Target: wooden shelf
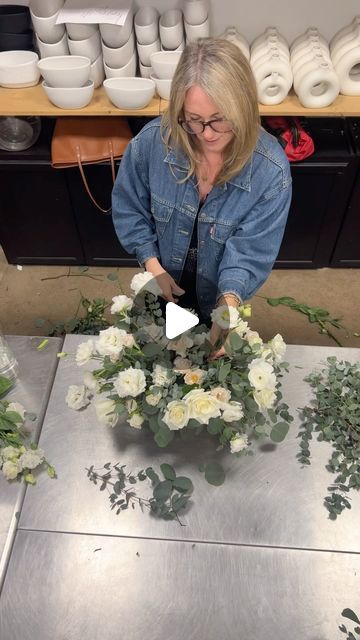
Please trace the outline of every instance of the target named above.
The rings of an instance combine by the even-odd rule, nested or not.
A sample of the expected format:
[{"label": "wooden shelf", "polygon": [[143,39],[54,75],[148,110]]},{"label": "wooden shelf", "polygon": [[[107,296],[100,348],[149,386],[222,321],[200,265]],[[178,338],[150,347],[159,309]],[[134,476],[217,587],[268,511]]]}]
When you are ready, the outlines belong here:
[{"label": "wooden shelf", "polygon": [[45,92],[40,84],[32,87],[19,89],[0,88],[0,115],[11,116],[22,116],[26,115],[43,116],[117,116],[126,115],[149,116],[158,116],[160,112],[160,99],[156,97],[144,108],[140,110],[123,110],[116,107],[110,102],[103,87],[95,89],[93,97],[90,103],[85,107],[81,109],[61,109],[55,106],[49,101]]}]

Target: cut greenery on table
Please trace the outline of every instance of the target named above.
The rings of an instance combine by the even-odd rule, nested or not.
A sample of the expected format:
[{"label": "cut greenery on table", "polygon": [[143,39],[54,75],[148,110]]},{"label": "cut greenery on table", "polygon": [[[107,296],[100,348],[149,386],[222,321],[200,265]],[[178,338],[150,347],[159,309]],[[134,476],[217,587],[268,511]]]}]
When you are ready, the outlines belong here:
[{"label": "cut greenery on table", "polygon": [[346,640],[356,640],[360,638],[360,621],[358,617],[352,609],[347,608],[342,611],[342,616],[352,621],[356,625],[353,630],[353,632],[348,630],[344,623],[339,626],[340,631],[347,634],[346,636]]},{"label": "cut greenery on table", "polygon": [[326,497],[324,503],[329,513],[329,517],[334,520],[346,508],[351,509],[351,504],[347,496],[350,490],[360,490],[360,363],[352,364],[346,361],[339,361],[334,357],[328,357],[326,368],[312,373],[304,380],[310,384],[314,392],[314,398],[310,405],[301,409],[302,429],[299,434],[301,451],[297,457],[303,465],[310,465],[310,444],[313,434],[317,433],[317,440],[331,443],[334,450],[328,463],[327,468],[331,473],[336,474],[335,480],[328,488],[330,495]]}]

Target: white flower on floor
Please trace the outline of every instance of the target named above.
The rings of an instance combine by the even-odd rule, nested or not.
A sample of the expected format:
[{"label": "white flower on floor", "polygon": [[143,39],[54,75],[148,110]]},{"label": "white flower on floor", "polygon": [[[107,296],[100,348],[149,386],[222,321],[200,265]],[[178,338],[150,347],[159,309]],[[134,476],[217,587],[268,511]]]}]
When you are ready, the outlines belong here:
[{"label": "white flower on floor", "polygon": [[0,449],[1,459],[5,461],[9,460],[13,461],[17,460],[21,452],[19,449],[12,446],[9,446],[2,449]]},{"label": "white flower on floor", "polygon": [[127,421],[129,425],[135,428],[140,429],[144,421],[144,416],[138,413],[134,413]]},{"label": "white flower on floor", "polygon": [[217,399],[208,392],[205,392],[204,389],[196,389],[188,392],[183,398],[183,400],[189,408],[191,418],[196,420],[202,424],[208,425],[210,418],[215,418],[220,416],[220,405]]},{"label": "white flower on floor", "polygon": [[79,367],[87,363],[92,357],[94,353],[94,340],[90,339],[82,343],[78,346],[75,358]]},{"label": "white flower on floor", "polygon": [[160,364],[155,364],[152,375],[152,379],[155,386],[168,386],[172,382],[174,378],[174,374],[171,369]]},{"label": "white flower on floor", "polygon": [[190,408],[184,401],[180,400],[175,400],[168,403],[165,413],[162,419],[170,430],[179,430],[185,427],[189,421],[190,415]]},{"label": "white flower on floor", "polygon": [[118,414],[114,412],[115,410],[115,402],[112,400],[101,396],[97,396],[94,401],[95,409],[98,421],[102,424],[113,427],[115,426],[119,418]]},{"label": "white flower on floor", "polygon": [[117,393],[121,398],[129,396],[135,397],[139,395],[145,391],[146,387],[146,380],[145,375],[142,370],[129,367],[123,371],[119,372],[117,377],[114,382],[114,388]]},{"label": "white flower on floor", "polygon": [[113,303],[110,309],[110,314],[128,313],[132,308],[134,303],[132,299],[125,295],[119,295],[112,298]]},{"label": "white flower on floor", "polygon": [[150,392],[152,393],[147,394],[145,400],[146,398],[146,402],[151,406],[157,406],[161,399],[161,397],[162,397],[160,392],[154,393]]},{"label": "white flower on floor", "polygon": [[174,371],[180,373],[184,373],[191,368],[192,364],[190,360],[186,358],[183,358],[179,356],[177,356],[174,360]]},{"label": "white flower on floor", "polygon": [[256,402],[261,410],[272,408],[276,400],[276,395],[274,389],[270,388],[255,390],[253,395]]},{"label": "white flower on floor", "polygon": [[248,437],[245,433],[241,435],[237,435],[230,440],[230,445],[231,453],[236,453],[241,451],[247,448],[248,446]]},{"label": "white flower on floor", "polygon": [[29,449],[24,452],[20,457],[18,462],[21,470],[28,469],[34,469],[42,463],[44,459],[45,455],[44,451],[39,448],[35,449]]},{"label": "white flower on floor", "polygon": [[211,314],[211,320],[217,324],[221,329],[228,330],[234,328],[238,326],[240,317],[238,310],[234,307],[229,306],[225,305],[221,305],[213,310]]},{"label": "white flower on floor", "polygon": [[21,471],[20,465],[19,465],[18,461],[14,461],[8,460],[3,464],[2,469],[3,474],[7,480],[12,480],[16,478],[17,476]]},{"label": "white flower on floor", "polygon": [[125,331],[112,326],[107,329],[100,331],[98,340],[96,344],[96,349],[100,355],[104,356],[108,355],[113,363],[119,358],[119,357],[124,348],[126,336],[129,335]]},{"label": "white flower on floor", "polygon": [[222,387],[215,387],[210,390],[210,395],[214,396],[220,403],[227,403],[229,402],[231,397],[231,393],[229,390]]},{"label": "white flower on floor", "polygon": [[100,384],[93,374],[93,373],[89,371],[85,371],[83,377],[83,382],[86,387],[91,391],[95,393],[96,392],[98,391],[101,385]]},{"label": "white flower on floor", "polygon": [[261,358],[257,358],[250,362],[249,367],[249,372],[248,377],[251,384],[256,390],[267,389],[274,389],[276,384],[276,377],[272,365]]},{"label": "white flower on floor", "polygon": [[199,369],[193,369],[186,372],[184,376],[184,380],[185,384],[194,385],[200,385],[203,381],[206,375],[204,371],[198,368]]},{"label": "white flower on floor", "polygon": [[17,424],[24,422],[25,418],[25,413],[26,413],[25,409],[21,403],[15,402],[10,402],[6,409],[6,412],[10,412],[9,411],[18,413],[20,415],[21,419]]},{"label": "white flower on floor", "polygon": [[172,340],[168,343],[167,348],[169,350],[175,351],[178,355],[184,358],[186,357],[188,350],[192,347],[194,343],[192,339],[188,335],[183,334],[180,338],[176,340]]},{"label": "white flower on floor", "polygon": [[163,292],[158,283],[156,279],[151,273],[147,272],[142,272],[135,275],[132,279],[130,286],[135,295],[147,291],[151,293],[156,297],[161,296]]},{"label": "white flower on floor", "polygon": [[241,403],[235,401],[231,401],[225,407],[222,415],[222,419],[226,422],[231,422],[236,421],[241,419],[244,415],[243,409]]},{"label": "white flower on floor", "polygon": [[281,362],[285,354],[286,350],[286,345],[281,335],[280,334],[276,334],[269,342],[268,344],[270,347],[274,357],[274,361],[277,363]]},{"label": "white flower on floor", "polygon": [[70,385],[65,399],[68,406],[75,410],[79,410],[85,407],[89,404],[91,395],[84,385]]}]

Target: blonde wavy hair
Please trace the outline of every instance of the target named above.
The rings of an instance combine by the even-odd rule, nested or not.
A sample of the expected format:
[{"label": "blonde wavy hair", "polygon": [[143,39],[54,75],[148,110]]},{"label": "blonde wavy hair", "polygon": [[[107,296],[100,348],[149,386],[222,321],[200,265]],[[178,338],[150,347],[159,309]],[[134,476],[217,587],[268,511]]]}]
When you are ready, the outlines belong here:
[{"label": "blonde wavy hair", "polygon": [[169,105],[162,118],[161,127],[162,139],[168,149],[182,150],[189,159],[189,169],[185,177],[178,182],[183,183],[195,172],[199,159],[199,147],[196,136],[186,133],[177,121],[184,118],[183,108],[186,94],[189,88],[195,85],[199,86],[218,107],[223,118],[230,121],[233,125],[234,136],[223,151],[223,166],[214,184],[223,184],[241,171],[253,152],[259,133],[260,122],[255,81],[249,63],[238,47],[225,39],[213,38],[203,38],[187,45],[181,56],[172,81]]}]

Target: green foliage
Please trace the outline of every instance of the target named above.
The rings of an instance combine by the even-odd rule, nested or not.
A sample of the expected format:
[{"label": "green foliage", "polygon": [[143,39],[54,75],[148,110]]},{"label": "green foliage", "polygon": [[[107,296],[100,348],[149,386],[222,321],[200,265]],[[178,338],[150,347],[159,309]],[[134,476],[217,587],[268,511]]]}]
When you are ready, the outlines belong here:
[{"label": "green foliage", "polygon": [[7,378],[4,376],[0,375],[0,397],[4,395],[12,386],[13,385],[12,381]]},{"label": "green foliage", "polygon": [[343,624],[338,627],[340,631],[347,634],[346,640],[356,640],[356,638],[360,638],[360,621],[358,617],[353,610],[347,608],[342,611],[342,616],[354,622],[357,626],[354,627],[353,631],[348,631],[346,626]]},{"label": "green foliage", "polygon": [[[97,298],[92,300],[88,299],[81,295],[79,306],[74,318],[71,319],[64,322],[60,322],[50,328],[48,332],[48,336],[61,336],[67,333],[93,335],[97,335],[100,331],[109,327],[110,325],[104,315],[106,309],[109,305],[104,298]],[[84,315],[80,317],[78,315],[80,307],[84,310]]]},{"label": "green foliage", "polygon": [[300,441],[300,451],[297,457],[303,465],[310,465],[310,444],[313,434],[317,433],[317,440],[330,442],[333,448],[333,452],[326,468],[332,473],[336,475],[334,482],[328,488],[330,495],[325,498],[324,503],[329,513],[329,518],[335,520],[345,508],[351,509],[351,505],[345,494],[352,490],[360,490],[360,363],[352,364],[346,361],[339,361],[334,357],[328,357],[327,362],[327,367],[320,372],[314,372],[305,379],[310,385],[314,391],[314,399],[310,405],[301,409],[302,426],[299,433]]},{"label": "green foliage", "polygon": [[[125,472],[126,465],[114,464],[107,462],[101,470],[96,470],[93,465],[87,469],[87,475],[90,481],[96,485],[100,482],[99,491],[107,489],[111,509],[116,511],[117,516],[130,507],[134,509],[138,505],[143,511],[144,507],[148,508],[153,515],[166,520],[176,520],[181,524],[178,513],[187,506],[192,495],[194,487],[192,481],[184,476],[176,476],[176,471],[171,465],[164,463],[159,466],[164,479],[162,480],[152,467],[140,470],[137,474]],[[149,479],[152,487],[152,497],[144,498],[137,495],[134,486],[138,481],[142,482]]]},{"label": "green foliage", "polygon": [[223,484],[225,480],[225,472],[223,468],[218,462],[212,462],[205,465],[205,478],[209,484],[211,484],[215,486],[219,486]]}]

